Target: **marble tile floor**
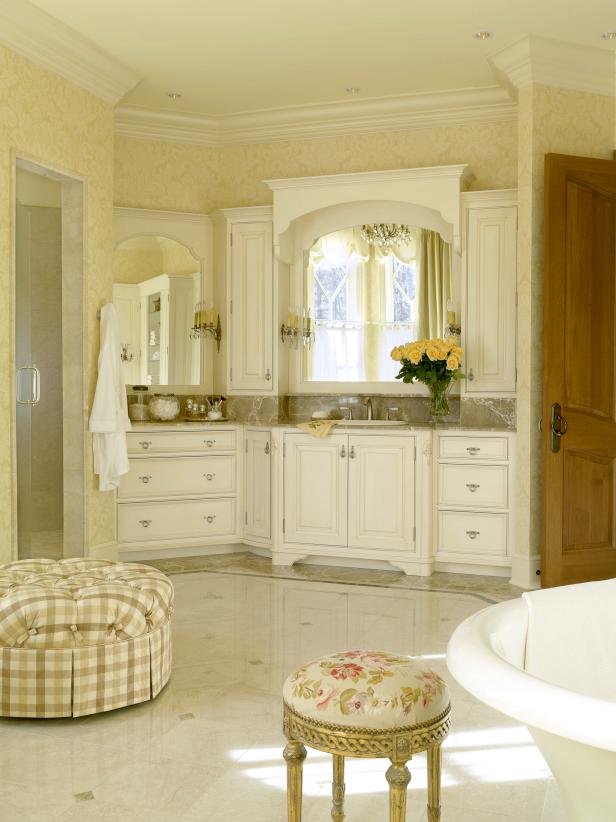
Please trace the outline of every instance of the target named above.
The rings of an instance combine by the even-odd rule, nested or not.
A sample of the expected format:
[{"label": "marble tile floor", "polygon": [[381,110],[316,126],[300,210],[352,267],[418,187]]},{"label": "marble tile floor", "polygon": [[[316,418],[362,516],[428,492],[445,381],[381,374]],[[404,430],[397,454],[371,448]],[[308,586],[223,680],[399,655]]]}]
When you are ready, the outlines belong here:
[{"label": "marble tile floor", "polygon": [[428,577],[410,576],[398,570],[369,570],[347,567],[303,563],[299,562],[291,566],[273,566],[271,559],[247,551],[243,552],[196,557],[152,560],[145,561],[167,574],[193,573],[199,571],[266,577],[280,579],[307,580],[325,583],[341,583],[351,585],[393,588],[397,589],[442,591],[472,594],[477,598],[488,603],[508,600],[519,596],[523,591],[510,585],[507,578],[437,572]]},{"label": "marble tile floor", "polygon": [[[173,620],[174,664],[170,683],[156,701],[79,720],[0,720],[0,821],[9,822],[285,822],[285,775],[280,694],[283,678],[300,663],[344,647],[363,646],[419,655],[446,677],[452,692],[453,728],[444,751],[443,822],[564,822],[558,791],[541,756],[524,727],[476,701],[451,680],[443,657],[448,639],[458,622],[486,605],[476,594],[445,590],[433,591],[281,578],[263,575],[198,572],[175,575],[176,609]],[[347,822],[387,822],[386,760],[349,760],[347,768]],[[303,822],[323,822],[330,819],[330,762],[324,754],[309,751],[305,766]],[[407,819],[411,822],[426,822],[426,761],[423,755],[412,760]]]}]

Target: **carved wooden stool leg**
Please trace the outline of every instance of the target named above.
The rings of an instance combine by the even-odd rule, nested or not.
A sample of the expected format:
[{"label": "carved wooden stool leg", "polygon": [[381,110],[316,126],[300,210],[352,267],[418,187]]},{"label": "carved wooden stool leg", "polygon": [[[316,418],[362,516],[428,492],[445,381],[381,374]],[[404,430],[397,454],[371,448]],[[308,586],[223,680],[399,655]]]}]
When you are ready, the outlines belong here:
[{"label": "carved wooden stool leg", "polygon": [[429,749],[427,754],[428,760],[428,806],[427,810],[428,818],[428,822],[440,822],[441,818],[441,803],[440,799],[441,785],[441,745],[439,744]]},{"label": "carved wooden stool leg", "polygon": [[406,809],[407,787],[410,781],[411,776],[405,762],[398,763],[392,762],[386,773],[386,777],[389,784],[389,816],[390,822],[405,822],[406,816]]},{"label": "carved wooden stool leg", "polygon": [[331,815],[333,822],[344,822],[344,797],[345,793],[344,772],[345,761],[342,755],[333,754],[333,780],[332,791],[333,801]]},{"label": "carved wooden stool leg", "polygon": [[288,822],[301,822],[302,790],[302,769],[303,763],[306,757],[306,749],[302,743],[292,739],[289,739],[283,754],[284,758],[287,763],[287,800]]}]

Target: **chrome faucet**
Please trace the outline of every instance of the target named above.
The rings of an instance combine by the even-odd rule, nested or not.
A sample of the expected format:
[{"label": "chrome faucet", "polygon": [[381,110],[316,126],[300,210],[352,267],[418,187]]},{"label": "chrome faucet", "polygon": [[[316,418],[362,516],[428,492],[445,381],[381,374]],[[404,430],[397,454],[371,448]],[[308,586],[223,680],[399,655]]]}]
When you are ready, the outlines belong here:
[{"label": "chrome faucet", "polygon": [[343,413],[343,415],[342,419],[348,420],[352,420],[352,410],[351,406],[340,406],[339,411]]},{"label": "chrome faucet", "polygon": [[367,398],[364,402],[365,407],[366,406],[367,410],[367,414],[366,419],[369,420],[373,420],[373,409],[372,402],[371,398]]}]

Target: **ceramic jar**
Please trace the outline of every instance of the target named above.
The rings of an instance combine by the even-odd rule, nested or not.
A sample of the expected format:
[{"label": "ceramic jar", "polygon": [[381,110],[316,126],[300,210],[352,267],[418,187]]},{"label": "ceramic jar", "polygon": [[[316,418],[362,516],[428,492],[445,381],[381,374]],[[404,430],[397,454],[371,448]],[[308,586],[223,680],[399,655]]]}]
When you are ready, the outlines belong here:
[{"label": "ceramic jar", "polygon": [[151,420],[163,422],[175,420],[180,415],[180,402],[176,395],[172,394],[155,394],[149,402],[149,412]]}]

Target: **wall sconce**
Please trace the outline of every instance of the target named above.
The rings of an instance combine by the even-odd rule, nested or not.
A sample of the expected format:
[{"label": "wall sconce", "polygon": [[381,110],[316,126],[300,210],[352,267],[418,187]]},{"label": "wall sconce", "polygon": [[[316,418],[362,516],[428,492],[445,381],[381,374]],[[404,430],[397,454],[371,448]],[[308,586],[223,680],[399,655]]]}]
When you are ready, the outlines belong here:
[{"label": "wall sconce", "polygon": [[217,351],[220,351],[220,346],[222,335],[221,323],[219,314],[214,311],[211,303],[200,302],[195,305],[193,326],[190,331],[190,338],[194,340],[198,339],[202,339],[209,335],[216,341],[217,347]]},{"label": "wall sconce", "polygon": [[122,362],[132,362],[134,358],[134,353],[129,353],[129,349],[130,345],[129,343],[121,343],[120,346],[121,349],[120,358]]},{"label": "wall sconce", "polygon": [[461,336],[461,325],[456,320],[456,313],[453,306],[453,304],[450,300],[447,304],[446,323],[444,330],[444,336]]},{"label": "wall sconce", "polygon": [[312,329],[312,323],[309,310],[300,318],[299,314],[291,312],[287,315],[286,324],[284,321],[280,328],[280,336],[283,343],[288,341],[292,347],[297,348],[300,338],[304,347],[310,348],[315,339],[315,335]]}]

